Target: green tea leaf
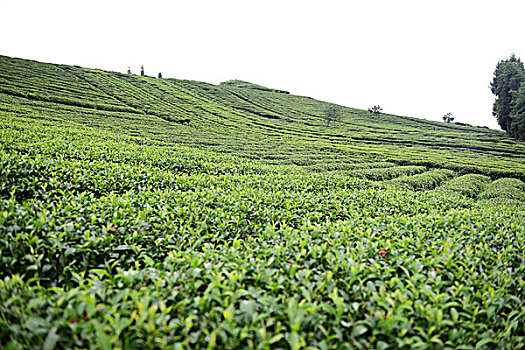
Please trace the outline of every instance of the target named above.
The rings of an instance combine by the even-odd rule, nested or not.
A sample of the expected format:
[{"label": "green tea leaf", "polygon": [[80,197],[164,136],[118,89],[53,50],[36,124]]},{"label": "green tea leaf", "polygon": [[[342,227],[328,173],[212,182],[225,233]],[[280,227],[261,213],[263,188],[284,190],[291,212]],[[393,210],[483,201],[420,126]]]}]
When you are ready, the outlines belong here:
[{"label": "green tea leaf", "polygon": [[59,339],[59,335],[57,333],[57,327],[52,327],[54,328],[51,328],[46,337],[43,347],[44,350],[50,350],[54,349]]}]

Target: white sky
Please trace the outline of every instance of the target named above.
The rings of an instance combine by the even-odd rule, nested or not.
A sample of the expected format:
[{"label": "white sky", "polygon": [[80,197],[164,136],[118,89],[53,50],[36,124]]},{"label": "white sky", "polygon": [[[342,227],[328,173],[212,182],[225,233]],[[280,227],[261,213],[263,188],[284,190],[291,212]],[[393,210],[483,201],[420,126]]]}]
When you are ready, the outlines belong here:
[{"label": "white sky", "polygon": [[489,87],[496,64],[513,53],[525,60],[525,0],[442,0],[438,1],[416,0],[340,0],[266,0],[262,1],[240,0],[131,1],[97,0],[84,1],[0,0],[0,54],[46,62],[76,65],[125,72],[128,66],[137,74],[143,64],[147,75],[157,75],[159,71],[166,77],[197,80],[215,83],[232,79],[239,79],[356,108],[367,108],[377,103],[388,113],[438,120],[447,112],[452,112],[458,121],[499,128],[491,112],[494,99]]}]

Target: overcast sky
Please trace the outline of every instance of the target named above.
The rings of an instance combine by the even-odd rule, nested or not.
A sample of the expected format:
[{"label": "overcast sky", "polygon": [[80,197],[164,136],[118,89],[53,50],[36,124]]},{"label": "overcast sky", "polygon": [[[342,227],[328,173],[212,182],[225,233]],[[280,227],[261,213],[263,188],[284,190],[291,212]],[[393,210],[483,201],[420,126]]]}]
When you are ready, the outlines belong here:
[{"label": "overcast sky", "polygon": [[146,74],[155,76],[160,72],[166,77],[197,80],[216,84],[231,79],[239,79],[319,99],[362,109],[378,104],[388,113],[438,120],[447,112],[453,113],[457,121],[499,128],[491,112],[494,99],[489,87],[496,64],[513,54],[525,60],[525,0],[451,0],[429,1],[423,0],[315,1],[275,0],[253,1],[248,0],[122,1],[107,0],[73,1],[53,1],[0,0],[0,54],[46,62],[75,65],[124,72],[129,65],[134,73],[139,73],[141,64],[145,66]]}]

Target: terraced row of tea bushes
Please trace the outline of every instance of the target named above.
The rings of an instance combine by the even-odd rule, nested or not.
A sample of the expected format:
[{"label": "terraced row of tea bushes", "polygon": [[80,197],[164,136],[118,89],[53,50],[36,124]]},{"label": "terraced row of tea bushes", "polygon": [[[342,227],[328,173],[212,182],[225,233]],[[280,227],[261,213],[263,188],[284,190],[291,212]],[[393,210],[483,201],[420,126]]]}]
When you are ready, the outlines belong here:
[{"label": "terraced row of tea bushes", "polygon": [[423,173],[409,176],[405,175],[394,179],[388,183],[400,188],[404,188],[417,191],[422,190],[432,190],[440,184],[449,179],[455,176],[455,172],[447,169],[437,169],[429,171]]},{"label": "terraced row of tea bushes", "polygon": [[[343,160],[336,161],[333,159],[327,160],[311,166],[304,167],[311,171],[319,172],[332,171],[338,171],[344,175],[344,171],[360,169],[385,168],[394,167],[396,163],[388,162],[365,162],[365,158],[359,162],[352,163],[341,161]],[[349,172],[345,174],[352,173]]]},{"label": "terraced row of tea bushes", "polygon": [[490,182],[490,178],[486,176],[477,174],[467,174],[451,179],[440,186],[435,190],[442,192],[447,195],[462,195],[467,196],[472,198],[476,198]]},{"label": "terraced row of tea bushes", "polygon": [[509,178],[501,178],[491,183],[480,195],[480,199],[493,199],[495,198],[503,200],[517,200],[521,201],[525,200],[525,183],[517,179]]},{"label": "terraced row of tea bushes", "polygon": [[425,172],[427,169],[423,166],[399,166],[395,167],[377,168],[366,169],[354,171],[350,175],[358,177],[363,177],[368,179],[378,181],[389,180],[397,177],[404,176],[408,176],[417,174]]}]

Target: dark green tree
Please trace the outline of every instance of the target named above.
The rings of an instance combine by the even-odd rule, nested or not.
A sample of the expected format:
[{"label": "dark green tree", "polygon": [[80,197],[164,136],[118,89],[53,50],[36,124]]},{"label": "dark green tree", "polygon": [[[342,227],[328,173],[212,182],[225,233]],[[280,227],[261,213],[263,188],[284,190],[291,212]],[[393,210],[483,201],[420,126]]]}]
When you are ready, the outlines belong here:
[{"label": "dark green tree", "polygon": [[503,130],[506,131],[507,135],[516,137],[512,126],[513,124],[513,116],[512,111],[514,104],[513,100],[514,96],[513,92],[517,91],[520,87],[521,83],[525,81],[525,69],[523,64],[519,58],[516,58],[513,53],[510,58],[499,62],[498,63],[495,70],[493,80],[490,86],[492,92],[496,97],[493,107],[493,114],[497,119],[498,123]]},{"label": "dark green tree", "polygon": [[513,102],[510,116],[511,118],[511,127],[512,133],[516,139],[520,140],[525,141],[525,82],[522,82],[518,90],[512,92],[513,98]]},{"label": "dark green tree", "polygon": [[383,109],[383,108],[379,106],[381,105],[375,105],[371,107],[368,110],[368,112],[372,113],[377,116],[378,115],[380,114]]},{"label": "dark green tree", "polygon": [[161,79],[162,77],[162,75],[160,71],[158,74],[158,78]]},{"label": "dark green tree", "polygon": [[455,117],[453,117],[452,113],[448,112],[450,113],[446,113],[443,117],[443,121],[447,123],[452,123],[450,122],[454,121]]},{"label": "dark green tree", "polygon": [[340,114],[338,109],[336,105],[332,104],[329,104],[324,113],[323,117],[327,122],[327,126],[330,126],[330,123],[333,122],[340,120]]}]

